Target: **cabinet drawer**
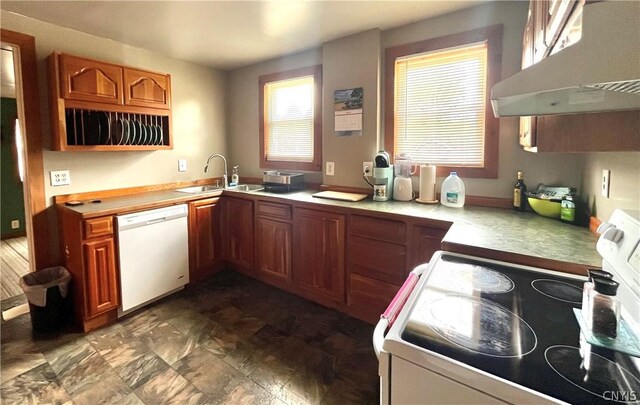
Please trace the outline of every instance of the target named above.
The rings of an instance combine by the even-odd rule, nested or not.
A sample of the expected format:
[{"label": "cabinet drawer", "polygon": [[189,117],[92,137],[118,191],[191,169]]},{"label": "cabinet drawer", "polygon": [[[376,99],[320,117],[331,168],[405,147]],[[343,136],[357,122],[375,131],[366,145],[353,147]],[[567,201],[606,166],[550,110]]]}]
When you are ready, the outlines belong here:
[{"label": "cabinet drawer", "polygon": [[291,219],[292,213],[291,205],[286,204],[272,203],[262,202],[258,202],[257,209],[258,215],[262,217],[270,217],[284,219]]},{"label": "cabinet drawer", "polygon": [[349,279],[348,301],[349,311],[355,315],[370,322],[375,323],[379,318],[400,288],[401,286],[380,281],[356,274],[350,274]]},{"label": "cabinet drawer", "polygon": [[84,234],[84,238],[87,239],[100,236],[109,235],[113,233],[113,221],[112,217],[105,217],[99,218],[90,219],[83,221]]},{"label": "cabinet drawer", "polygon": [[360,235],[369,238],[398,243],[405,243],[406,239],[406,226],[404,222],[357,215],[352,215],[350,218],[350,233],[354,235]]},{"label": "cabinet drawer", "polygon": [[407,264],[407,250],[405,246],[388,243],[350,235],[348,245],[348,267],[350,273],[356,273],[387,282],[401,284],[405,278]]}]

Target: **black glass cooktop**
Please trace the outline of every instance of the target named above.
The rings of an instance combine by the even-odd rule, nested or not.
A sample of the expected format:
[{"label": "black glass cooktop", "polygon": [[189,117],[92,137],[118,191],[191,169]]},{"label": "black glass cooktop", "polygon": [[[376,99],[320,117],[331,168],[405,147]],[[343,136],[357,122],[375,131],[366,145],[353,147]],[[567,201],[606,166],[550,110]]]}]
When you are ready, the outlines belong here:
[{"label": "black glass cooktop", "polygon": [[640,361],[619,353],[589,345],[580,341],[580,329],[571,309],[581,306],[582,281],[443,254],[435,265],[423,290],[420,294],[402,333],[403,340],[513,382],[567,402],[576,404],[613,403],[640,403]]}]

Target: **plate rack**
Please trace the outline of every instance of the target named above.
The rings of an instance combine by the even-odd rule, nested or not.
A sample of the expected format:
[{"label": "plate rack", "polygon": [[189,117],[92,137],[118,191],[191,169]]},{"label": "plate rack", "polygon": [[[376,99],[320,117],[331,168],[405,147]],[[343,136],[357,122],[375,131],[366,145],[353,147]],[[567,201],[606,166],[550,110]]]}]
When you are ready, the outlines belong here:
[{"label": "plate rack", "polygon": [[94,110],[67,108],[65,112],[66,130],[66,140],[68,146],[111,146],[127,148],[144,146],[155,147],[168,146],[170,141],[169,132],[169,116],[161,115]]}]

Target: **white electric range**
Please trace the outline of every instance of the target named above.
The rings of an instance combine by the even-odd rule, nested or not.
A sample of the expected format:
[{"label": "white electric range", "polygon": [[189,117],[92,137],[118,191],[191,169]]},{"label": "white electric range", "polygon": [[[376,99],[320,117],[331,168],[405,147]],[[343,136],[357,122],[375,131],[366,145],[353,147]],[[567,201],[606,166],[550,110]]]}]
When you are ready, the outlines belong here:
[{"label": "white electric range", "polygon": [[[640,358],[607,348],[589,344],[580,329],[574,310],[581,307],[582,287],[585,277],[486,259],[440,251],[435,253],[430,262],[416,268],[383,315],[374,332],[373,343],[378,356],[382,404],[458,404],[623,403],[640,404]],[[608,222],[601,226],[597,250],[603,257],[603,269],[611,272],[620,284],[618,296],[622,304],[622,316],[631,335],[640,336],[640,221],[637,213],[616,210]]]}]

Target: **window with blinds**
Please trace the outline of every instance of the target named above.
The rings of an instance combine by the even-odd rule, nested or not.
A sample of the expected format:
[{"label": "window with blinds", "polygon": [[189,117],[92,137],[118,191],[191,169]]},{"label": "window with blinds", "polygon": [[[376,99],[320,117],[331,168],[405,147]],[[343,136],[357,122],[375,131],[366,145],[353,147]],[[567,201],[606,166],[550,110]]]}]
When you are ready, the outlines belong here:
[{"label": "window with blinds", "polygon": [[322,69],[320,65],[265,75],[259,77],[260,95],[260,141],[261,153],[260,168],[303,170],[316,171],[321,170],[322,154]]},{"label": "window with blinds", "polygon": [[400,153],[408,153],[416,162],[436,164],[438,176],[446,176],[451,171],[457,171],[459,176],[481,178],[498,178],[500,120],[493,115],[490,103],[490,89],[501,79],[503,25],[494,25],[390,47],[385,49],[385,138],[385,149],[394,156]]},{"label": "window with blinds", "polygon": [[266,153],[267,161],[313,162],[314,139],[313,135],[314,127],[314,76],[308,76],[297,78],[273,82],[265,84],[265,129],[267,142]]},{"label": "window with blinds", "polygon": [[487,93],[487,42],[483,41],[467,45],[399,57],[395,61],[395,108],[394,117],[395,153],[408,153],[415,161],[445,166],[484,167],[486,101]]}]

